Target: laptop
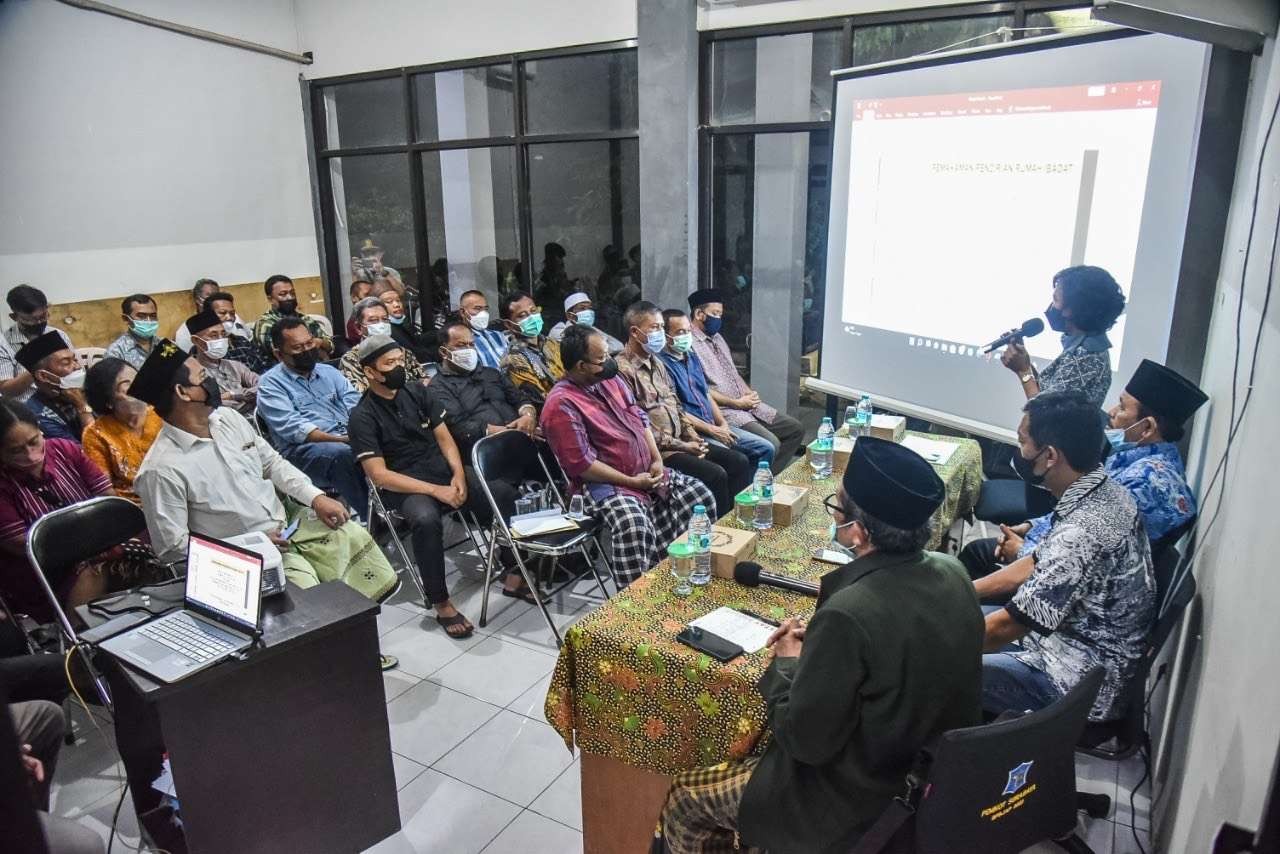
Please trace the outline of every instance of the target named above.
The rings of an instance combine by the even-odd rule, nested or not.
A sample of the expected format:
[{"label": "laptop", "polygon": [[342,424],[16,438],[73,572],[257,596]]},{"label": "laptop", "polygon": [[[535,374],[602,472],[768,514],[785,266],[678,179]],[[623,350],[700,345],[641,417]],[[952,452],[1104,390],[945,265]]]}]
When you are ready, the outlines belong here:
[{"label": "laptop", "polygon": [[101,648],[158,681],[171,683],[211,666],[249,648],[261,631],[261,612],[263,557],[254,551],[192,532],[189,536],[187,569],[183,609],[171,612],[102,642]]}]

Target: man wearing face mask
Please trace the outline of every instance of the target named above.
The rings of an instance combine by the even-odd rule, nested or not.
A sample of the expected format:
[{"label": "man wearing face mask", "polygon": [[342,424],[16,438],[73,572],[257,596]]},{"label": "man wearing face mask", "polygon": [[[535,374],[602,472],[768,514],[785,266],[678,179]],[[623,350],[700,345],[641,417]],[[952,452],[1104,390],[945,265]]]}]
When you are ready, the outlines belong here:
[{"label": "man wearing face mask", "polygon": [[76,356],[59,333],[50,330],[17,350],[16,359],[34,378],[35,392],[25,403],[33,411],[46,438],[65,438],[80,442],[83,431],[94,419],[94,414],[85,397],[83,390],[86,371],[80,367]]},{"label": "man wearing face mask", "polygon": [[761,756],[678,774],[661,817],[666,850],[678,854],[717,850],[716,842],[750,851],[849,851],[898,794],[919,750],[944,730],[980,724],[980,658],[984,620],[965,573],[953,557],[923,550],[931,535],[933,516],[945,497],[945,487],[931,465],[910,449],[872,437],[856,443],[838,493],[825,498],[835,543],[857,558],[823,577],[815,613],[807,626],[795,618],[786,620],[768,640],[774,657],[757,686],[767,704],[771,741]]},{"label": "man wearing face mask", "polygon": [[214,377],[220,388],[223,402],[243,414],[250,414],[255,409],[259,376],[243,364],[229,357],[230,340],[219,317],[211,310],[207,309],[188,319],[184,325],[193,343],[193,354],[208,374]]},{"label": "man wearing face mask", "polygon": [[[387,308],[379,298],[370,296],[360,300],[353,306],[352,317],[360,340],[373,336],[390,336],[392,328]],[[343,355],[339,362],[339,370],[357,392],[363,393],[368,388],[368,382],[356,351],[352,349]],[[410,350],[404,350],[406,381],[412,384],[425,384],[429,381],[420,361]]]},{"label": "man wearing face mask", "polygon": [[491,317],[488,301],[484,293],[478,290],[468,290],[459,297],[458,317],[470,327],[473,333],[480,365],[491,368],[500,368],[502,361],[509,349],[509,341],[506,335],[499,330],[489,328]]},{"label": "man wearing face mask", "polygon": [[127,327],[127,331],[121,335],[106,348],[105,357],[119,358],[138,370],[150,353],[159,329],[157,305],[152,298],[144,294],[134,294],[121,301],[122,317]]},{"label": "man wearing face mask", "polygon": [[279,363],[260,377],[256,412],[267,425],[273,443],[289,461],[307,474],[319,488],[335,490],[361,518],[367,513],[367,484],[355,461],[348,439],[349,413],[361,397],[337,369],[320,361],[323,352],[301,317],[284,317],[272,327],[273,348]]},{"label": "man wearing face mask", "polygon": [[575,292],[564,299],[565,319],[557,323],[548,334],[549,339],[556,342],[562,341],[564,331],[574,324],[597,328],[605,337],[609,348],[610,355],[616,356],[623,349],[624,344],[596,325],[597,318],[593,302],[585,292]]},{"label": "man wearing face mask", "polygon": [[776,474],[792,462],[804,439],[804,429],[798,420],[763,402],[760,397],[743,379],[734,363],[730,349],[721,332],[725,312],[724,297],[721,292],[713,289],[703,289],[690,294],[689,299],[693,349],[702,364],[709,386],[711,399],[719,406],[728,425],[733,428],[739,428],[767,441],[773,446],[772,469]]},{"label": "man wearing face mask", "polygon": [[618,588],[626,585],[660,562],[662,549],[687,530],[695,506],[701,504],[710,511],[715,505],[713,493],[701,480],[666,467],[644,412],[626,382],[618,376],[618,364],[609,354],[603,335],[593,328],[576,325],[565,332],[561,347],[566,364],[565,377],[554,386],[542,409],[540,424],[549,445],[569,481],[570,493],[584,492],[594,515],[611,530],[611,566]]},{"label": "man wearing face mask", "polygon": [[[261,352],[253,342],[251,330],[241,323],[235,309],[234,296],[225,292],[216,292],[206,299],[206,308],[213,312],[220,320],[229,342],[227,357],[243,364],[255,373],[259,375],[271,367],[272,363],[265,360]],[[179,346],[183,346],[182,341],[175,341]]]},{"label": "man wearing face mask", "polygon": [[301,320],[315,340],[326,360],[333,351],[333,342],[316,318],[298,314],[298,301],[293,280],[282,274],[276,274],[269,277],[264,284],[264,290],[271,307],[254,325],[253,338],[266,361],[272,365],[277,361],[271,330],[282,318],[291,317]]},{"label": "man wearing face mask", "polygon": [[[1183,463],[1175,442],[1183,437],[1185,423],[1208,399],[1200,389],[1173,370],[1144,359],[1109,414],[1110,429],[1105,432],[1111,450],[1104,463],[1104,471],[1129,491],[1136,503],[1154,551],[1194,518],[1198,509],[1195,495],[1186,481]],[[1015,526],[1002,526],[1000,538],[983,538],[967,544],[959,556],[973,579],[980,578],[1019,558],[1031,554],[1051,527],[1052,513]]]},{"label": "man wearing face mask", "polygon": [[[1103,432],[1093,401],[1078,392],[1045,392],[1027,402],[1018,431],[1019,446],[1013,459],[1026,480],[1044,485],[1058,500],[1047,531],[1030,553],[973,583],[983,601],[1011,595],[1008,604],[987,614],[983,664],[983,707],[992,716],[1006,710],[1040,709],[1060,698],[1094,667],[1102,665],[1107,673],[1089,717],[1103,721],[1122,714],[1124,693],[1133,675],[1157,610],[1150,543],[1132,494],[1101,467]],[[1022,648],[1009,651],[1007,645],[1020,639]]]},{"label": "man wearing face mask", "polygon": [[[366,531],[352,520],[342,503],[326,496],[310,479],[276,452],[239,413],[221,405],[219,385],[195,358],[187,355],[171,342],[161,339],[128,390],[130,396],[152,405],[165,423],[138,471],[134,486],[142,501],[152,545],[162,562],[181,560],[185,555],[190,530],[223,539],[252,531],[265,532],[282,552],[285,572],[290,581],[303,588],[339,580],[373,600],[382,600],[396,589],[396,574]],[[301,523],[287,540],[280,535],[294,517]],[[386,655],[381,662],[384,670],[395,665],[394,659]],[[310,506],[315,519],[303,513]]]},{"label": "man wearing face mask", "polygon": [[501,367],[515,385],[523,391],[536,403],[540,404],[563,373],[559,344],[543,336],[543,321],[541,309],[526,292],[516,291],[502,297],[501,314],[510,339],[509,351],[502,360]]},{"label": "man wearing face mask", "polygon": [[9,317],[15,322],[0,337],[0,396],[24,402],[34,394],[34,380],[30,372],[24,369],[16,358],[16,352],[27,343],[49,331],[57,332],[62,338],[67,349],[74,350],[74,346],[67,334],[48,323],[49,308],[47,299],[41,291],[23,283],[11,289],[5,298],[11,310]]}]

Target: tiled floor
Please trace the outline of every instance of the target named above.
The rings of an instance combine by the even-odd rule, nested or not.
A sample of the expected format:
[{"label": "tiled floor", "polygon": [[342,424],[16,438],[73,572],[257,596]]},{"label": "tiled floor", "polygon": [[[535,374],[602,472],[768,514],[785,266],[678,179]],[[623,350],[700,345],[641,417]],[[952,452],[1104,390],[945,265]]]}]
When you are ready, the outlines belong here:
[{"label": "tiled floor", "polygon": [[[408,585],[377,618],[384,651],[400,656],[400,667],[384,677],[403,830],[369,850],[381,854],[448,851],[452,854],[564,854],[582,851],[579,763],[543,718],[543,699],[555,661],[556,645],[540,616],[530,606],[492,593],[490,623],[465,642],[449,640],[415,599],[417,590]],[[99,732],[78,712],[78,744],[64,749],[57,771],[52,810],[76,820],[107,836],[121,789],[113,737],[104,718]],[[1126,793],[1142,772],[1137,760],[1116,764],[1080,755],[1077,764],[1082,790],[1125,796],[1108,821],[1081,820],[1081,835],[1097,854],[1136,854]],[[453,551],[448,558],[455,568],[450,580],[455,603],[478,624],[481,591],[472,559]],[[594,607],[584,594],[567,593],[554,603],[555,621],[565,627]],[[128,846],[138,845],[137,823],[127,798],[118,823],[119,838]],[[1138,801],[1138,822],[1146,849],[1146,797]],[[1040,854],[1060,851],[1056,845],[1043,844],[1028,850]],[[589,592],[592,586],[584,582],[576,590]]]}]

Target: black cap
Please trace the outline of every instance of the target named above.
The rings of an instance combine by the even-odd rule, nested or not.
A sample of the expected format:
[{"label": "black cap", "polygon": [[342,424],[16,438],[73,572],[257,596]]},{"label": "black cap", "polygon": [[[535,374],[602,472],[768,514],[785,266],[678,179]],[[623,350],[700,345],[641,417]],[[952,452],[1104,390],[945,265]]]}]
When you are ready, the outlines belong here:
[{"label": "black cap", "polygon": [[196,335],[205,330],[217,326],[221,326],[222,322],[215,312],[207,308],[206,309],[188,318],[185,322],[185,326],[190,334]]},{"label": "black cap", "polygon": [[1209,399],[1203,391],[1184,377],[1171,369],[1148,359],[1143,359],[1124,390],[1148,410],[1179,425],[1184,423]]},{"label": "black cap", "polygon": [[174,376],[187,360],[188,354],[168,339],[160,339],[154,346],[138,372],[127,393],[129,396],[155,406],[163,405],[168,399],[174,385]]},{"label": "black cap", "polygon": [[718,290],[709,288],[695,291],[689,295],[688,300],[691,311],[709,303],[719,303],[723,304],[725,301],[724,295]]},{"label": "black cap", "polygon": [[29,372],[34,372],[36,366],[40,361],[58,351],[71,349],[59,333],[51,330],[28,342],[17,351],[15,355],[16,360]]},{"label": "black cap", "polygon": [[945,487],[933,466],[917,453],[896,443],[872,437],[859,437],[855,443],[843,479],[843,487],[848,497],[869,515],[893,527],[907,529],[918,527],[929,520],[945,498]]}]

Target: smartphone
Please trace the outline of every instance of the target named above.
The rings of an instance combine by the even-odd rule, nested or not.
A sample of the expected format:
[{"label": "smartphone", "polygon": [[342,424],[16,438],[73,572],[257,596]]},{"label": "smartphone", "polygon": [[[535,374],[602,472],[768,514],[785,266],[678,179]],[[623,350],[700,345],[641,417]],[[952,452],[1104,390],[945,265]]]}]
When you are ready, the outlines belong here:
[{"label": "smartphone", "polygon": [[675,637],[678,641],[721,662],[727,662],[743,654],[745,650],[739,645],[735,644],[720,636],[693,626],[688,626]]},{"label": "smartphone", "polygon": [[298,530],[301,520],[301,514],[295,520],[282,530],[279,535],[283,539],[287,540],[291,538],[294,533]]},{"label": "smartphone", "polygon": [[829,563],[836,565],[843,565],[849,563],[851,558],[838,550],[820,548],[813,551],[812,558],[819,561]]}]

